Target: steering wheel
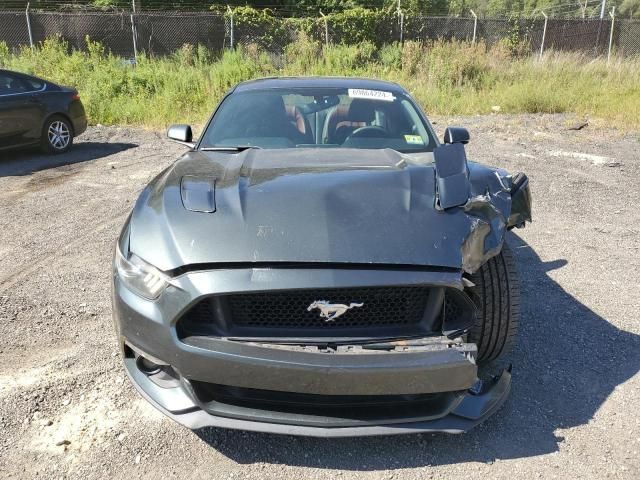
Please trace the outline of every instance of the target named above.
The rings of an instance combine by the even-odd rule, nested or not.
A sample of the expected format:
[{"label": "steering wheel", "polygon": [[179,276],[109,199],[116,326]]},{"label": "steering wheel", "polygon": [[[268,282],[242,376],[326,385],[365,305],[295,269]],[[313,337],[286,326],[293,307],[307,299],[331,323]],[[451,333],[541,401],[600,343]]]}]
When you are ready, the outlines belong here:
[{"label": "steering wheel", "polygon": [[389,132],[385,129],[379,126],[365,126],[358,128],[349,135],[346,140],[354,138],[389,138],[390,136]]}]

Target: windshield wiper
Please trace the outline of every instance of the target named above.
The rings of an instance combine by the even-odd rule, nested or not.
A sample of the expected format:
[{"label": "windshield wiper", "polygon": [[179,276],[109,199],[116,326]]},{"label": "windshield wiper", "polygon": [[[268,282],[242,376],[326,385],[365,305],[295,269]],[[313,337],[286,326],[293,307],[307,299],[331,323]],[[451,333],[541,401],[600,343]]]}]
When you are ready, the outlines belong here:
[{"label": "windshield wiper", "polygon": [[202,147],[198,150],[203,151],[222,151],[241,152],[250,149],[262,149],[258,146],[250,146],[246,145],[244,146],[226,146]]}]

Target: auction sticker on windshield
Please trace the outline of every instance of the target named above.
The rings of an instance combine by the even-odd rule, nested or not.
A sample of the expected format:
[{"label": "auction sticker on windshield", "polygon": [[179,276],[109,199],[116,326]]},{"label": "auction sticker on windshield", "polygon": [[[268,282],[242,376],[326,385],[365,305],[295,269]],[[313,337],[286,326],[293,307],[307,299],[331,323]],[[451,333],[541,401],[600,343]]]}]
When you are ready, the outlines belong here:
[{"label": "auction sticker on windshield", "polygon": [[404,138],[407,144],[417,144],[422,145],[425,143],[420,135],[404,135]]},{"label": "auction sticker on windshield", "polygon": [[361,89],[348,89],[348,96],[352,98],[357,98],[366,99],[388,101],[392,101],[396,99],[391,92],[375,90]]}]

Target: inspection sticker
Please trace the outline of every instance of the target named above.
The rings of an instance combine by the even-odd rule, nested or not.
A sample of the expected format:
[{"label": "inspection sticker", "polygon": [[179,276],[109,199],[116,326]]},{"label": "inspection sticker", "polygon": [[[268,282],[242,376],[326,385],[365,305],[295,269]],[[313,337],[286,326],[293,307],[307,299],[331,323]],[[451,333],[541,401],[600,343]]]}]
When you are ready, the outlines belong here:
[{"label": "inspection sticker", "polygon": [[388,101],[390,102],[396,99],[391,92],[375,90],[359,89],[348,89],[348,96],[352,98],[359,98],[366,99]]},{"label": "inspection sticker", "polygon": [[420,135],[404,135],[404,138],[407,144],[417,144],[422,145],[425,143]]}]

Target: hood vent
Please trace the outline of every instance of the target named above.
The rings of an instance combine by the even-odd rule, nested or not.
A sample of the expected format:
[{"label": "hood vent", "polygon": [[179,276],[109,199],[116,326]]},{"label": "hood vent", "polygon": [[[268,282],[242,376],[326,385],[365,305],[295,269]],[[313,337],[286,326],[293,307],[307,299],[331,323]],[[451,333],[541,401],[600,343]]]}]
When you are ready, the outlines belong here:
[{"label": "hood vent", "polygon": [[211,177],[193,176],[183,176],[181,179],[181,194],[182,202],[185,208],[190,211],[206,213],[212,213],[216,211],[215,192],[215,178]]}]

